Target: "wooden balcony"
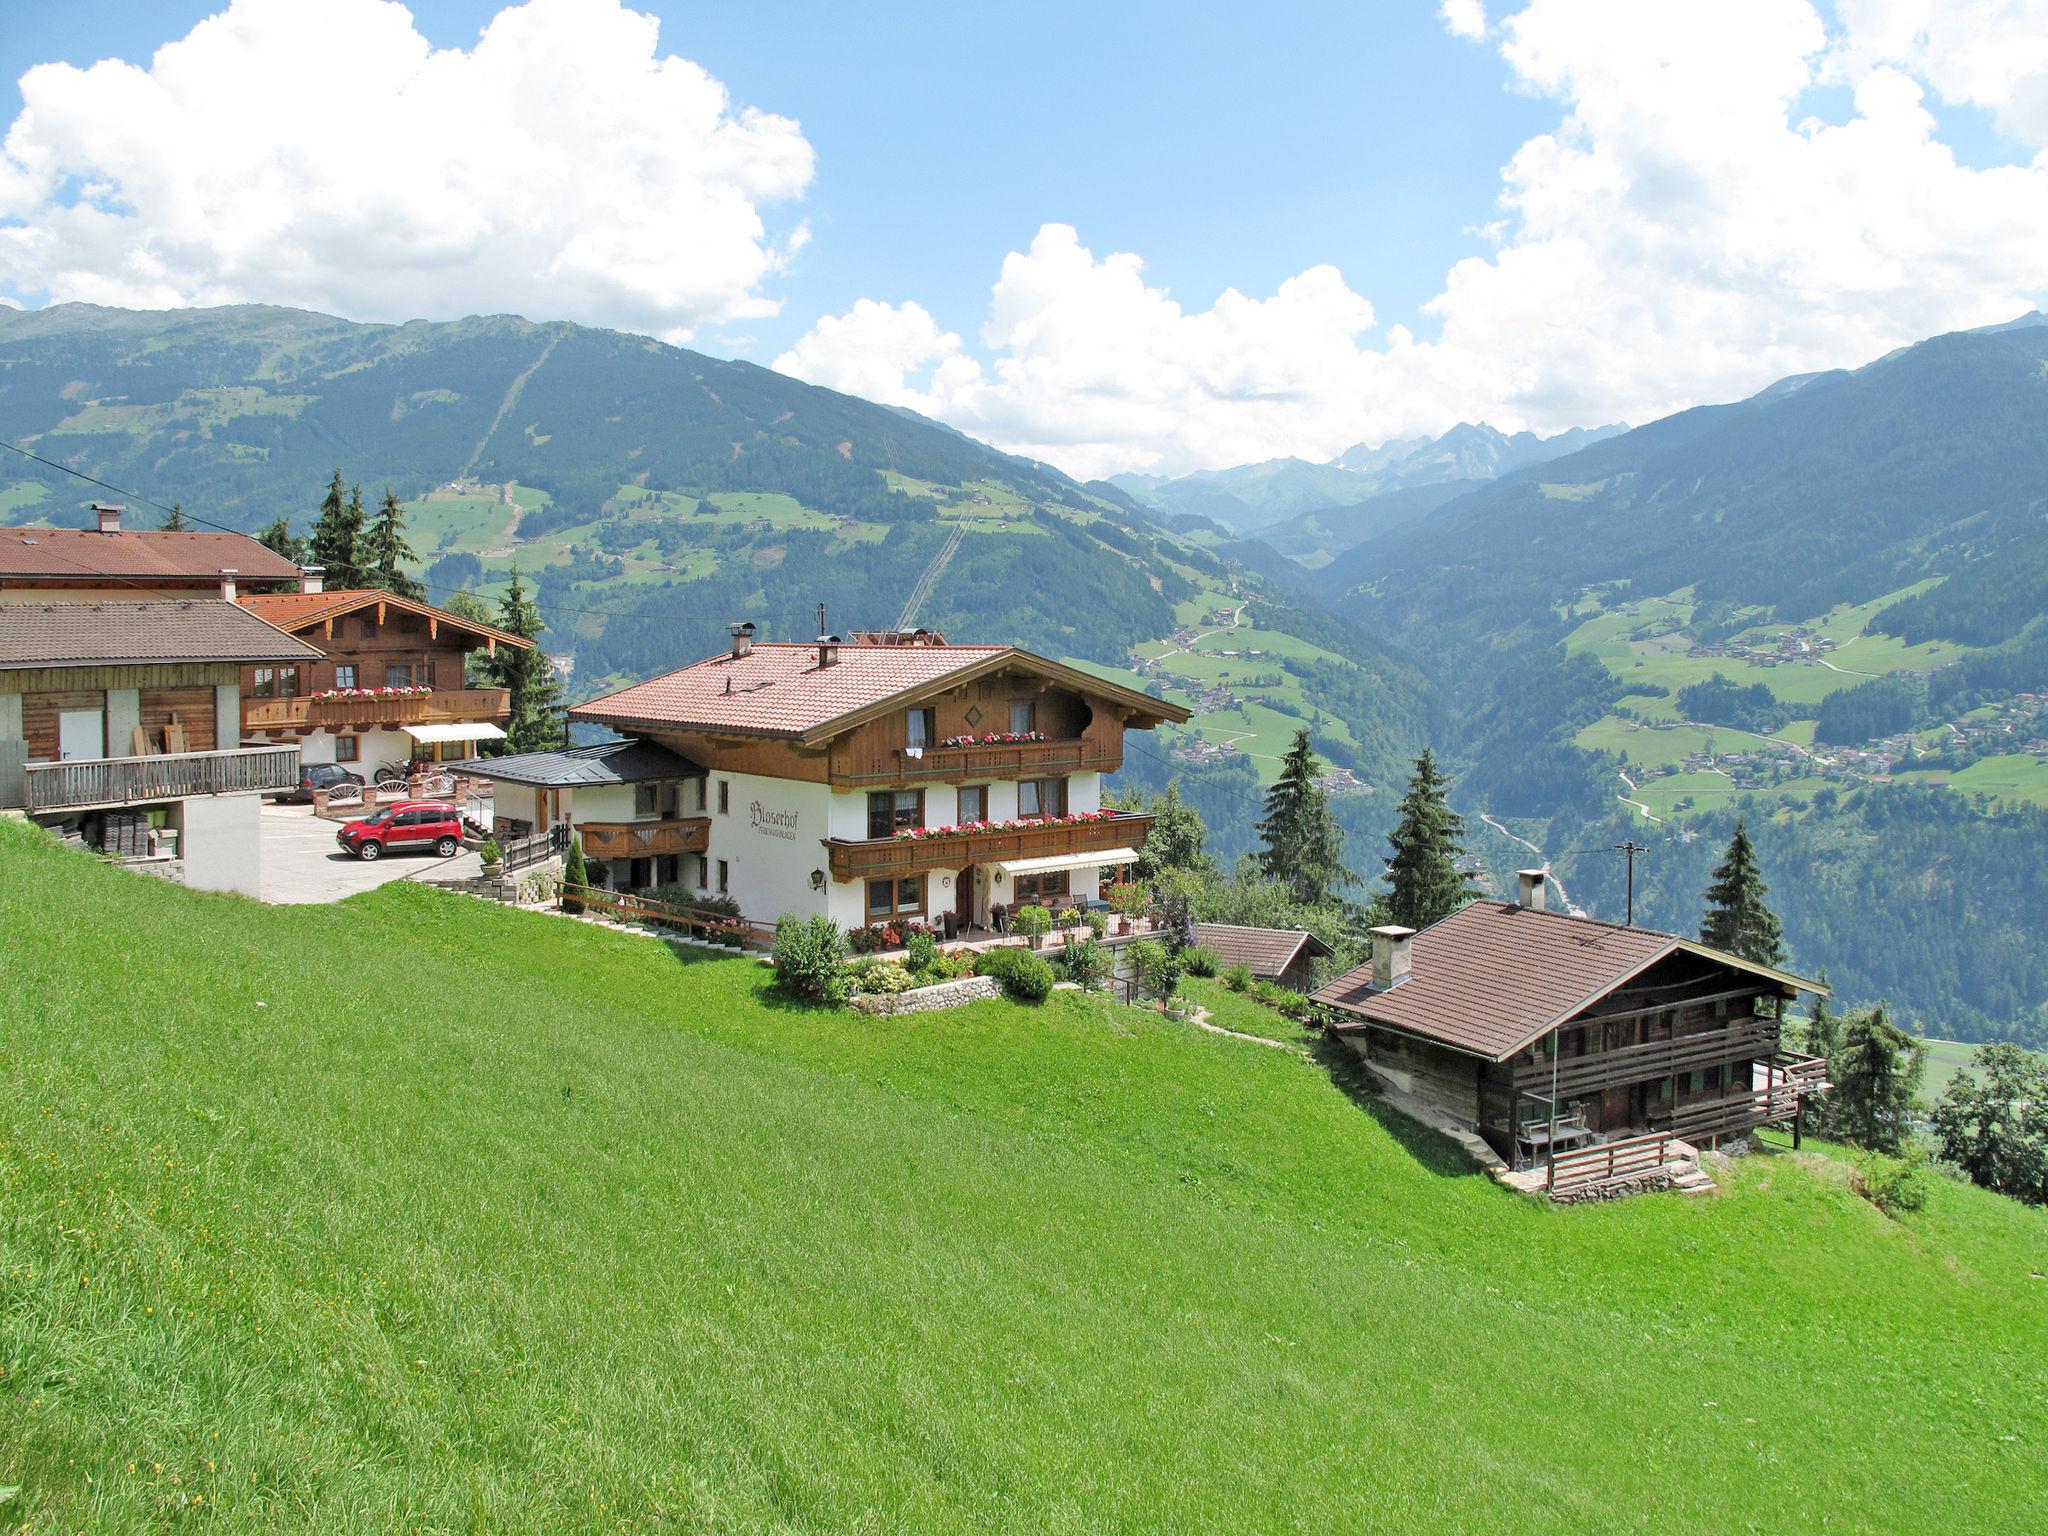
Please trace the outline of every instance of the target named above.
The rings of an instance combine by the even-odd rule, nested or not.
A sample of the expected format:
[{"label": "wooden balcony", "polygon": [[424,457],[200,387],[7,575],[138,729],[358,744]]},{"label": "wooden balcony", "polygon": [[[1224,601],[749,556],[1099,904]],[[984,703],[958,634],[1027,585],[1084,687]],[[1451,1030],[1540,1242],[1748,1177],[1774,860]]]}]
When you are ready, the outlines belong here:
[{"label": "wooden balcony", "polygon": [[1060,776],[1083,771],[1114,772],[1122,766],[1121,730],[1079,737],[958,747],[933,746],[913,758],[908,748],[894,748],[885,762],[833,763],[832,780],[835,787],[869,788],[928,783],[948,783]]},{"label": "wooden balcony", "polygon": [[[1780,1049],[1777,1021],[1742,1017],[1729,1019],[1723,1028],[1578,1055],[1564,1055],[1556,1064],[1555,1088],[1560,1101],[1585,1095],[1604,1088],[1667,1077],[1698,1068],[1773,1057]],[[1535,1062],[1517,1061],[1513,1081],[1516,1091],[1547,1098],[1553,1087],[1552,1064],[1547,1058]]]},{"label": "wooden balcony", "polygon": [[23,808],[31,812],[82,810],[181,799],[191,796],[264,792],[295,788],[299,774],[299,747],[293,745],[204,752],[50,762],[23,765]]},{"label": "wooden balcony", "polygon": [[709,817],[698,817],[627,822],[581,822],[576,825],[587,858],[622,859],[688,853],[703,853],[708,849]]},{"label": "wooden balcony", "polygon": [[509,692],[502,688],[436,690],[424,694],[348,697],[303,696],[279,699],[244,699],[243,726],[244,732],[325,729],[345,730],[433,723],[500,722],[509,715]]},{"label": "wooden balcony", "polygon": [[1148,814],[1119,812],[1110,817],[1092,820],[1025,824],[925,837],[858,840],[826,839],[831,878],[838,881],[907,876],[1006,859],[1075,855],[1125,848],[1142,848],[1153,818]]}]

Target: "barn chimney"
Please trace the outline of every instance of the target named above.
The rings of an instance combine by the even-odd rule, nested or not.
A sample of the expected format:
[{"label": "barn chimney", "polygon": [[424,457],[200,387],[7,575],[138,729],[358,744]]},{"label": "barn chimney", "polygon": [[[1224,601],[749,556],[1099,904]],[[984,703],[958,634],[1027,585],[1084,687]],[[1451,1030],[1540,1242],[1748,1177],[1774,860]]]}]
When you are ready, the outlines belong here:
[{"label": "barn chimney", "polygon": [[751,653],[756,626],[751,622],[740,622],[727,625],[731,641],[731,658],[737,660],[745,657]]},{"label": "barn chimney", "polygon": [[237,598],[237,568],[221,568],[219,573],[220,577],[220,594],[223,601],[234,602]]},{"label": "barn chimney", "polygon": [[124,506],[94,503],[92,509],[98,518],[98,531],[104,534],[120,533]]},{"label": "barn chimney", "polygon": [[1546,872],[1539,869],[1524,869],[1517,872],[1519,884],[1519,906],[1538,912],[1546,910]]},{"label": "barn chimney", "polygon": [[324,567],[316,565],[300,567],[299,589],[302,594],[316,594],[323,591],[324,583]]},{"label": "barn chimney", "polygon": [[1373,943],[1373,990],[1377,992],[1391,991],[1409,978],[1411,968],[1411,943],[1416,930],[1398,925],[1377,926],[1369,930]]}]

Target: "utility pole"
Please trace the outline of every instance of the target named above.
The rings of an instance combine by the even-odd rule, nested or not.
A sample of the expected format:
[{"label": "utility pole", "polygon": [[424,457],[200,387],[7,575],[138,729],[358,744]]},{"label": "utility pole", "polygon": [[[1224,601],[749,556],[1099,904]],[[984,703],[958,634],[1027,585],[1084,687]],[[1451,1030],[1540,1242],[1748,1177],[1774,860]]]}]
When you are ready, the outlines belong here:
[{"label": "utility pole", "polygon": [[1634,862],[1637,854],[1649,851],[1646,845],[1636,845],[1632,839],[1615,846],[1616,851],[1624,851],[1627,861],[1627,911],[1626,926],[1633,927]]}]

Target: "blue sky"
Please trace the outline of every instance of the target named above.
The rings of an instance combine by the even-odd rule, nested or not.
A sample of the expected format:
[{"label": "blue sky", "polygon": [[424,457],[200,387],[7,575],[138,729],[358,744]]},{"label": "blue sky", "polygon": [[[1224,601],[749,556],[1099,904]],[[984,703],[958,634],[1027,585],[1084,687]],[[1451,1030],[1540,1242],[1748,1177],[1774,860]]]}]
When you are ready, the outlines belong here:
[{"label": "blue sky", "polygon": [[12,133],[0,159],[0,299],[158,306],[263,300],[383,321],[505,311],[644,332],[913,409],[1085,475],[1308,457],[1474,419],[1550,432],[1735,398],[1790,373],[1853,365],[1938,331],[2011,318],[2048,289],[2048,0],[1451,0],[1359,5],[720,5],[611,0],[78,0],[8,11],[0,49]]}]

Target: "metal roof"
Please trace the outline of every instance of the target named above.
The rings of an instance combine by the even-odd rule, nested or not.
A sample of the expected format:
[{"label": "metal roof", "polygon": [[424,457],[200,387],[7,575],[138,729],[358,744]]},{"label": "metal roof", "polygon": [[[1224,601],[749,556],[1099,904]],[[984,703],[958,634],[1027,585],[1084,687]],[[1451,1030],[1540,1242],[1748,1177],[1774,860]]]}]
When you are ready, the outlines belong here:
[{"label": "metal roof", "polygon": [[457,765],[458,771],[474,777],[552,788],[699,777],[707,770],[692,761],[652,742],[628,739],[584,747],[476,760]]},{"label": "metal roof", "polygon": [[317,661],[322,653],[231,602],[219,599],[197,598],[148,601],[45,602],[0,604],[0,668],[12,669],[120,664],[240,663]]}]

